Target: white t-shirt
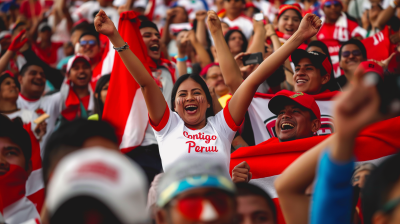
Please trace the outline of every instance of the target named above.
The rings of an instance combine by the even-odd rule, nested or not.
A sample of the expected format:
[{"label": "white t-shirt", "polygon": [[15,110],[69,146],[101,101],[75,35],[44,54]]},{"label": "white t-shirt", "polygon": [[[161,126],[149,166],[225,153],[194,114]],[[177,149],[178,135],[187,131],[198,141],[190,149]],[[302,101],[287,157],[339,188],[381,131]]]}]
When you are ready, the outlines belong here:
[{"label": "white t-shirt", "polygon": [[269,1],[263,0],[252,0],[253,4],[268,18],[271,24],[273,22],[275,17],[279,10],[276,9]]},{"label": "white t-shirt", "polygon": [[101,7],[98,1],[89,1],[84,3],[71,15],[71,16],[74,22],[76,22],[81,19],[87,19],[89,23],[93,23],[94,21],[95,13],[97,13],[102,9],[107,15],[115,25],[117,27],[118,27],[119,15],[117,10],[111,6],[109,7]]},{"label": "white t-shirt", "polygon": [[18,98],[17,103],[18,108],[29,110],[33,112],[38,118],[43,111],[51,116],[46,120],[47,124],[47,132],[43,137],[40,143],[41,151],[41,155],[43,158],[44,147],[47,140],[48,136],[50,136],[54,129],[57,120],[60,114],[61,96],[59,92],[51,95],[44,96],[37,100],[32,100],[28,99],[20,94]]},{"label": "white t-shirt", "polygon": [[253,23],[251,19],[243,15],[242,15],[233,20],[232,21],[227,17],[222,18],[221,21],[222,21],[228,24],[230,28],[235,27],[239,27],[239,28],[243,33],[248,40],[251,36],[253,32]]},{"label": "white t-shirt", "polygon": [[229,175],[230,154],[231,150],[231,143],[239,126],[236,125],[231,116],[227,105],[225,108],[214,116],[208,117],[206,126],[199,130],[193,130],[186,127],[184,122],[176,112],[173,112],[167,107],[163,117],[158,126],[154,126],[150,120],[152,126],[159,145],[159,149],[164,171],[167,171],[182,158],[194,158],[200,154],[209,156],[220,161],[226,168],[226,174]]}]

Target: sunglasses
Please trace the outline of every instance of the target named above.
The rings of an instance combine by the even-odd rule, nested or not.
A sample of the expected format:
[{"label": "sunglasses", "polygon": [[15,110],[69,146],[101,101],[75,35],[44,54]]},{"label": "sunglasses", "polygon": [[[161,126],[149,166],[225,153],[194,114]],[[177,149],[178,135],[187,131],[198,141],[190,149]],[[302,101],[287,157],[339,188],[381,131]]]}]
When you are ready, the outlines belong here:
[{"label": "sunglasses", "polygon": [[350,56],[351,53],[353,56],[361,56],[362,54],[360,50],[354,50],[352,51],[346,51],[342,52],[342,57],[345,57],[346,58]]},{"label": "sunglasses", "polygon": [[88,45],[93,46],[97,45],[97,41],[95,40],[87,40],[89,41],[85,40],[81,40],[83,41],[80,41],[80,45],[83,46],[84,46]]},{"label": "sunglasses", "polygon": [[327,7],[329,7],[333,5],[333,6],[338,7],[342,4],[338,1],[328,1],[326,2],[325,2],[324,6]]},{"label": "sunglasses", "polygon": [[[211,221],[206,219],[213,219],[222,216],[228,212],[229,204],[229,196],[226,194],[213,194],[215,195],[203,196],[205,195],[197,196],[190,196],[180,199],[176,199],[176,204],[179,211],[186,219],[194,221]],[[212,208],[215,212],[213,217],[204,217],[204,211],[210,211]]]}]

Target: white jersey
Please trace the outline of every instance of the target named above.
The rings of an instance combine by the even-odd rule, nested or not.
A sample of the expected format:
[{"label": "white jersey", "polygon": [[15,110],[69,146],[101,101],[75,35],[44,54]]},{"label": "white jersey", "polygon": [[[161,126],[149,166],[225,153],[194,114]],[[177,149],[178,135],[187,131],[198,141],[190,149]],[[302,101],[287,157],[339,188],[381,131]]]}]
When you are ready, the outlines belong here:
[{"label": "white jersey", "polygon": [[71,16],[74,22],[76,22],[81,19],[86,19],[89,23],[93,23],[96,15],[100,10],[101,9],[103,10],[115,25],[117,27],[118,27],[119,15],[118,11],[114,8],[112,6],[108,7],[101,7],[98,1],[88,1],[84,3],[76,10],[74,12]]},{"label": "white jersey", "polygon": [[271,23],[274,21],[275,17],[279,10],[276,9],[269,1],[265,0],[253,0],[252,3],[268,18],[270,23]]},{"label": "white jersey", "polygon": [[38,220],[40,220],[40,216],[33,203],[24,196],[20,199],[12,204],[3,209],[4,215],[4,217],[7,224],[20,224],[31,219]]},{"label": "white jersey", "polygon": [[41,155],[43,158],[44,146],[47,139],[53,131],[57,120],[60,114],[60,108],[61,100],[60,93],[55,93],[55,94],[44,96],[37,100],[32,100],[25,97],[20,94],[18,98],[17,103],[18,108],[29,110],[36,114],[34,115],[38,117],[44,112],[50,116],[46,121],[47,123],[47,132],[43,137],[40,143],[41,149]]},{"label": "white jersey", "polygon": [[238,27],[243,33],[248,40],[251,36],[253,32],[253,23],[251,19],[243,15],[240,16],[233,20],[232,21],[227,17],[222,18],[221,20],[229,25],[229,27],[233,28],[234,27]]},{"label": "white jersey", "polygon": [[225,165],[226,171],[226,175],[229,175],[230,154],[231,150],[231,143],[239,126],[236,125],[231,116],[228,107],[225,108],[214,116],[208,117],[206,126],[199,130],[194,130],[186,127],[184,122],[176,112],[172,112],[168,106],[161,121],[158,126],[152,125],[159,145],[160,156],[161,158],[164,171],[168,172],[168,170],[182,158],[192,158],[199,157],[200,155],[212,158],[218,160]]}]

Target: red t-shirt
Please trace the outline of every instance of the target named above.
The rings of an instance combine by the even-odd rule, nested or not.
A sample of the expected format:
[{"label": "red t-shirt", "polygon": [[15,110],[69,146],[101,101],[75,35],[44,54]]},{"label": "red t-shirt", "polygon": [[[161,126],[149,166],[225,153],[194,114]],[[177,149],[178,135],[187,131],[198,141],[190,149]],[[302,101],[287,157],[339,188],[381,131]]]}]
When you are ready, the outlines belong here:
[{"label": "red t-shirt", "polygon": [[28,0],[24,0],[21,4],[20,9],[20,13],[25,16],[29,19],[32,18],[32,10],[35,17],[36,16],[39,16],[42,10],[42,5],[41,7],[40,1],[37,0],[34,4],[33,10],[31,8],[31,7]]},{"label": "red t-shirt", "polygon": [[38,57],[46,63],[52,66],[56,64],[58,60],[58,50],[61,46],[62,48],[63,43],[58,42],[54,43],[52,42],[50,47],[49,47],[45,49],[40,48],[40,44],[38,43],[33,44],[32,47],[33,51],[35,52]]},{"label": "red t-shirt", "polygon": [[347,41],[353,37],[361,37],[365,36],[361,34],[364,32],[362,31],[361,27],[359,27],[357,23],[353,21],[346,18],[347,22],[347,28],[342,27],[337,24],[333,24],[323,23],[323,24],[320,30],[317,35],[317,39],[319,40],[323,40],[327,39],[332,40],[337,40],[341,42],[343,42]]}]

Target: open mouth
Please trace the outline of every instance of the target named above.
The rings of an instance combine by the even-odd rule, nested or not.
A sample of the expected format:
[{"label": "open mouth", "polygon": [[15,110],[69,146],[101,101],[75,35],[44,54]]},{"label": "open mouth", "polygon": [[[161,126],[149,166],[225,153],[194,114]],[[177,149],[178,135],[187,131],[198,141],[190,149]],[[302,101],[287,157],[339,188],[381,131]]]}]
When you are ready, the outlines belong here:
[{"label": "open mouth", "polygon": [[293,33],[294,31],[294,29],[289,29],[285,28],[285,30],[289,33]]},{"label": "open mouth", "polygon": [[37,82],[33,81],[32,84],[39,86],[43,86],[46,84],[43,82]]},{"label": "open mouth", "polygon": [[281,125],[281,129],[284,130],[290,130],[294,128],[295,126],[293,124],[287,123],[282,123]]},{"label": "open mouth", "polygon": [[158,44],[153,44],[155,45],[150,46],[150,50],[153,51],[158,51],[160,47]]},{"label": "open mouth", "polygon": [[303,79],[300,79],[296,80],[296,83],[299,84],[303,84],[307,82],[308,80]]},{"label": "open mouth", "polygon": [[187,105],[185,108],[186,112],[190,114],[193,114],[197,112],[198,106],[194,105]]}]

